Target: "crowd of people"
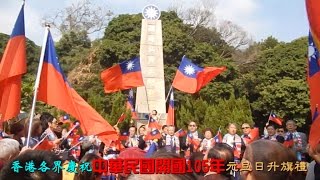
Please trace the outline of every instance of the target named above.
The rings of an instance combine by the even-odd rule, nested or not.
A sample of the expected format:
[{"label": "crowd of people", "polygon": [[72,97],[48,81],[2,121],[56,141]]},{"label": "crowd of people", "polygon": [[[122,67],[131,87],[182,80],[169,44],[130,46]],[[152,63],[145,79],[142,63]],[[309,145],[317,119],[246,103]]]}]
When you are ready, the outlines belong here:
[{"label": "crowd of people", "polygon": [[[189,121],[187,132],[182,129],[177,130],[174,126],[170,125],[159,126],[159,118],[155,109],[148,118],[155,120],[139,127],[132,126],[127,130],[120,130],[117,126],[113,126],[119,137],[118,141],[102,142],[95,136],[81,137],[81,129],[75,128],[78,122],[70,120],[67,115],[57,119],[46,111],[33,120],[29,142],[27,142],[28,130],[28,119],[21,120],[10,125],[10,133],[1,131],[0,148],[0,179],[56,179],[94,180],[103,179],[163,179],[167,178],[180,179],[247,179],[272,180],[293,179],[320,179],[320,144],[316,149],[308,147],[306,134],[297,131],[297,126],[294,120],[285,121],[285,127],[280,127],[270,121],[266,124],[263,135],[259,135],[259,130],[247,123],[241,125],[242,132],[238,131],[237,123],[231,123],[226,127],[227,133],[222,137],[220,130],[216,133],[210,128],[205,128],[201,133],[195,121]],[[102,172],[95,172],[86,167],[88,171],[83,171],[83,164],[99,159],[109,160],[119,158],[177,158],[184,159],[191,164],[192,171],[181,174],[133,174]],[[223,171],[219,172],[211,171],[205,171],[202,166],[200,171],[194,171],[196,160],[211,162],[212,159],[223,159]],[[43,161],[49,167],[61,167],[61,171],[42,171],[41,167],[45,167]],[[270,171],[271,164],[273,168],[279,167],[274,171]],[[231,163],[235,164],[234,168],[230,168]],[[244,169],[245,164],[250,165]],[[31,161],[34,166],[29,166]],[[71,163],[75,164],[71,168]]]}]

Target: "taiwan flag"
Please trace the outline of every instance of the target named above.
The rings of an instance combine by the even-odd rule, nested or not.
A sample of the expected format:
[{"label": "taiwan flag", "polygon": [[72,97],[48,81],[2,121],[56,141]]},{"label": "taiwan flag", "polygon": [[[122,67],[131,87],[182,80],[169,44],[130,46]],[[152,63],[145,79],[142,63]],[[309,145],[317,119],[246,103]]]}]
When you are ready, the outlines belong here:
[{"label": "taiwan flag", "polygon": [[189,143],[195,146],[194,147],[196,150],[200,145],[200,141],[198,139],[194,139],[193,135],[190,133],[187,135],[188,141]]},{"label": "taiwan flag", "polygon": [[186,135],[187,133],[184,131],[186,130],[180,129],[175,133],[175,136],[180,137],[182,137]]},{"label": "taiwan flag", "polygon": [[224,67],[207,67],[203,68],[199,67],[191,62],[192,61],[188,59],[184,56],[178,69],[172,84],[174,88],[187,93],[194,93],[198,92],[201,88],[205,86],[214,78],[221,73],[227,69]]},{"label": "taiwan flag", "polygon": [[222,136],[220,128],[219,129],[217,133],[214,137],[215,142],[218,143],[222,143]]},{"label": "taiwan flag", "polygon": [[319,52],[313,40],[314,40],[311,33],[309,33],[309,37],[308,60],[308,80],[310,95],[310,101],[312,116],[312,124],[310,130],[309,137],[309,141],[310,145],[314,148],[319,142],[320,138],[320,130],[319,132],[320,124],[320,119],[318,113],[318,106],[320,103],[320,75],[319,56]]},{"label": "taiwan flag", "polygon": [[159,130],[158,129],[154,129],[156,130],[153,130],[146,135],[144,139],[145,141],[149,140],[160,139],[162,138],[162,136]]},{"label": "taiwan flag", "polygon": [[319,9],[320,5],[320,0],[306,0],[306,6],[309,23],[310,29],[309,37],[308,58],[308,81],[310,93],[310,101],[312,116],[312,124],[310,129],[309,138],[309,143],[314,150],[319,143],[320,141],[320,130],[319,132],[320,124],[320,119],[318,115],[318,110],[317,108],[320,103],[320,73],[319,60],[320,38],[320,13]]},{"label": "taiwan flag", "polygon": [[290,148],[294,145],[293,135],[294,134],[290,133],[288,135],[287,133],[285,140],[283,144],[285,147]]},{"label": "taiwan flag", "polygon": [[277,114],[271,113],[268,120],[272,121],[281,126],[283,121],[283,120],[276,115]]},{"label": "taiwan flag", "polygon": [[306,6],[307,12],[310,28],[311,33],[315,44],[318,49],[320,48],[320,11],[319,13],[320,1],[318,0],[306,0]]},{"label": "taiwan flag", "polygon": [[108,140],[117,140],[118,138],[117,134],[111,125],[98,113],[72,88],[63,72],[62,68],[60,66],[50,31],[48,30],[46,45],[42,48],[45,48],[44,55],[42,70],[41,71],[40,82],[38,90],[38,95],[37,99],[48,104],[56,107],[66,112],[76,118],[80,122],[80,126],[82,130],[85,135],[97,135],[104,142]]},{"label": "taiwan flag", "polygon": [[22,75],[26,73],[27,69],[26,52],[26,39],[25,34],[24,11],[24,6],[23,4],[16,21],[11,35],[3,54],[0,64],[0,122],[8,120],[15,117],[20,113],[21,99],[22,79]]},{"label": "taiwan flag", "polygon": [[129,139],[129,135],[128,132],[123,132],[121,135],[121,137],[120,135],[118,140],[123,141],[125,141]]},{"label": "taiwan flag", "polygon": [[161,125],[157,122],[158,121],[153,118],[151,117],[153,116],[149,116],[149,121],[148,128],[150,128],[161,129]]},{"label": "taiwan flag", "polygon": [[127,101],[127,106],[126,104],[127,109],[131,111],[131,115],[132,119],[138,119],[137,115],[134,108],[134,96],[133,91],[134,90],[130,89]]},{"label": "taiwan flag", "polygon": [[104,89],[106,93],[110,93],[122,90],[131,89],[129,88],[144,86],[141,70],[140,62],[140,58],[135,58],[121,63],[103,71],[101,74],[101,78],[104,84]]},{"label": "taiwan flag", "polygon": [[168,111],[166,125],[174,125],[174,98],[173,89],[170,94],[170,97]]}]

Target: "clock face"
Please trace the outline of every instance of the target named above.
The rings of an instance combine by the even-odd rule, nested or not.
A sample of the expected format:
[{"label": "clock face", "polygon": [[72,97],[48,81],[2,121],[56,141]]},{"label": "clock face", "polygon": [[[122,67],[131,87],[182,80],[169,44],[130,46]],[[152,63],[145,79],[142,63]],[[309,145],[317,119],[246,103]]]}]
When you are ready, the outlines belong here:
[{"label": "clock face", "polygon": [[147,5],[143,10],[142,14],[145,19],[154,20],[158,20],[160,17],[161,13],[157,6],[153,5]]}]

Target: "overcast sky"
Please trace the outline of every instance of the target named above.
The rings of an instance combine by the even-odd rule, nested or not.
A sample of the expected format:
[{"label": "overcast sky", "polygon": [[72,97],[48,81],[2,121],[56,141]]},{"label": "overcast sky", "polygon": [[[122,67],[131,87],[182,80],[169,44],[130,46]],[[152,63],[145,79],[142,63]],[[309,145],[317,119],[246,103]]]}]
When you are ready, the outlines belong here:
[{"label": "overcast sky", "polygon": [[[215,14],[217,20],[229,20],[239,25],[245,30],[257,41],[264,39],[271,35],[282,41],[287,42],[302,36],[306,36],[308,32],[308,23],[305,8],[305,0],[216,0],[216,9]],[[41,27],[41,19],[46,15],[52,14],[58,10],[67,7],[78,0],[26,0],[25,14],[26,30],[26,36],[40,45],[41,44],[44,32],[43,27]],[[178,4],[182,4],[185,6],[191,6],[197,1],[193,0],[110,0],[92,0],[93,3],[107,5],[115,14],[134,13],[140,13],[143,7],[149,4],[156,4],[161,10],[165,10],[174,5]],[[0,0],[0,32],[10,34],[21,6],[23,0]],[[55,40],[58,40],[59,36],[55,36]]]}]

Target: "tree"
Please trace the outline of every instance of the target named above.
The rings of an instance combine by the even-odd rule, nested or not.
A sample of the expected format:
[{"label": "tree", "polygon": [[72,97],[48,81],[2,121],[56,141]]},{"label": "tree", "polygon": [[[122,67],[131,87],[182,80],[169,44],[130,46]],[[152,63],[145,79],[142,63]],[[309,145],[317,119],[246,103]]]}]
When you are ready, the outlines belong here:
[{"label": "tree", "polygon": [[218,103],[214,105],[209,106],[206,110],[206,113],[203,126],[201,127],[209,127],[215,130],[221,129],[223,133],[226,133],[226,128],[229,123],[235,123],[239,126],[238,127],[245,123],[253,124],[251,112],[250,108],[250,104],[246,98],[247,97],[243,97],[236,99],[235,96],[231,96],[228,100],[224,99],[220,99]]},{"label": "tree", "polygon": [[60,10],[53,15],[48,15],[44,17],[44,21],[49,24],[63,34],[72,31],[76,32],[80,32],[84,31],[90,34],[97,32],[105,28],[109,20],[113,14],[112,12],[101,5],[97,6],[93,5],[89,0],[81,0],[80,2],[74,3],[70,6],[64,9]]},{"label": "tree", "polygon": [[260,44],[262,50],[271,49],[275,47],[275,46],[279,44],[279,41],[275,38],[271,36],[270,36],[262,42],[261,45]]},{"label": "tree", "polygon": [[304,124],[309,112],[309,107],[310,107],[309,103],[308,86],[304,80],[294,80],[290,78],[285,78],[278,81],[279,82],[272,83],[262,88],[264,89],[260,91],[260,96],[257,101],[255,101],[252,105],[253,108],[262,112],[263,112],[266,117],[269,115],[270,111],[273,111],[282,118],[283,116],[285,120],[292,119],[296,120],[298,125],[300,126]]},{"label": "tree", "polygon": [[306,82],[306,68],[305,45],[308,39],[304,38],[300,38],[289,43],[281,43],[273,47],[272,49],[268,48],[262,51],[252,66],[255,68],[241,78],[240,80],[248,93],[248,98],[251,102],[254,113],[254,118],[257,120],[266,119],[271,110],[275,111],[282,117],[286,119],[293,119],[297,120],[300,127],[308,119],[309,105],[308,90]]},{"label": "tree", "polygon": [[236,49],[237,49],[246,45],[250,42],[250,38],[248,36],[247,32],[246,32],[239,26],[235,24],[230,21],[222,21],[218,26],[217,28],[219,33],[221,34],[222,38],[228,45],[233,47]]}]

